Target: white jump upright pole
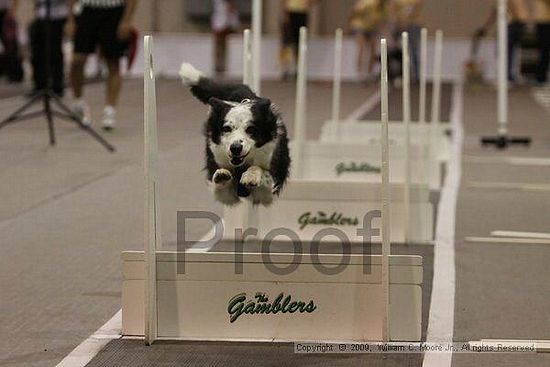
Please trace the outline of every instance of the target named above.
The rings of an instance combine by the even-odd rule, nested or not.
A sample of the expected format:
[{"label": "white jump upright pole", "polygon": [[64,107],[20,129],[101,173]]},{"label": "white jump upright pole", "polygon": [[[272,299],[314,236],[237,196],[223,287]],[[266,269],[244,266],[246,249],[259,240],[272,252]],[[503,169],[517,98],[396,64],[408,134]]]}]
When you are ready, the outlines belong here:
[{"label": "white jump upright pole", "polygon": [[145,246],[144,251],[146,271],[145,276],[145,325],[144,332],[146,345],[151,345],[157,337],[157,318],[156,285],[157,280],[156,271],[156,252],[158,245],[162,243],[161,238],[159,199],[158,147],[157,138],[157,121],[155,79],[153,59],[153,36],[144,36],[144,62],[145,66],[144,73],[144,148],[145,207],[144,238]]},{"label": "white jump upright pole", "polygon": [[508,78],[507,74],[508,64],[508,58],[507,54],[508,40],[507,9],[507,0],[499,0],[498,7],[498,134],[505,137],[508,133]]},{"label": "white jump upright pole", "polygon": [[389,274],[389,257],[391,253],[390,232],[390,199],[389,144],[389,140],[388,131],[389,127],[388,116],[388,71],[387,48],[387,41],[383,38],[380,43],[381,65],[381,104],[382,162],[381,170],[382,178],[382,219],[382,282],[384,303],[383,328],[382,333],[383,341],[390,341],[390,328],[389,309],[390,305]]},{"label": "white jump upright pole", "polygon": [[303,171],[303,150],[306,137],[306,100],[307,78],[307,47],[308,31],[306,27],[301,27],[300,30],[299,47],[298,64],[296,94],[296,105],[295,109],[293,146],[294,150],[294,172],[297,172],[297,176],[300,177]]},{"label": "white jump upright pole", "polygon": [[531,138],[526,136],[517,136],[513,137],[509,136],[508,125],[508,58],[508,41],[507,0],[499,0],[498,7],[498,80],[497,121],[497,137],[482,137],[481,141],[483,146],[490,145],[494,145],[500,149],[505,149],[512,145],[518,145],[529,146],[531,143]]},{"label": "white jump upright pole", "polygon": [[[252,45],[252,39],[250,36],[250,30],[246,29],[243,34],[243,45],[244,49],[243,58],[243,84],[248,85],[250,88],[253,81],[259,80],[259,70],[254,70],[252,62],[253,59],[251,51]],[[243,216],[242,229],[245,230],[248,228],[258,228],[257,217],[258,219],[258,208],[253,205],[252,203],[247,201],[243,207]],[[240,242],[245,239],[239,238]],[[231,211],[236,209],[227,209]]]},{"label": "white jump upright pole", "polygon": [[426,119],[426,101],[427,65],[427,61],[428,57],[427,48],[428,31],[426,28],[422,28],[421,32],[420,53],[420,62],[419,89],[419,117],[418,119],[419,123],[425,124],[427,120]]},{"label": "white jump upright pole", "polygon": [[252,65],[253,75],[252,88],[256,94],[261,95],[261,40],[262,42],[263,5],[262,0],[253,0],[252,19]]},{"label": "white jump upright pole", "polygon": [[403,81],[403,120],[405,131],[405,140],[404,144],[405,158],[405,174],[404,197],[404,213],[405,235],[405,243],[408,244],[410,239],[410,196],[411,174],[410,141],[411,104],[410,93],[410,64],[409,41],[409,36],[407,32],[402,32],[402,51],[403,55],[402,59]]},{"label": "white jump upright pole", "polygon": [[247,85],[251,85],[253,78],[251,71],[252,62],[251,45],[251,33],[250,29],[245,29],[243,33],[243,84]]},{"label": "white jump upright pole", "polygon": [[332,122],[338,124],[340,120],[341,94],[341,86],[342,64],[343,31],[340,28],[335,31],[334,54],[334,62],[333,81],[332,116]]}]

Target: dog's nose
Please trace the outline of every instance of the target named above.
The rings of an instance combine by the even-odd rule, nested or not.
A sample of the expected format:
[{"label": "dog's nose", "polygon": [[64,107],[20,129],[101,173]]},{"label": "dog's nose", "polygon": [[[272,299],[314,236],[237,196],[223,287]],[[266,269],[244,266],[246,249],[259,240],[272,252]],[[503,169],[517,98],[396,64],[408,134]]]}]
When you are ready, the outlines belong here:
[{"label": "dog's nose", "polygon": [[234,155],[240,155],[243,149],[243,147],[241,143],[239,142],[235,142],[231,144],[230,149],[231,153]]}]

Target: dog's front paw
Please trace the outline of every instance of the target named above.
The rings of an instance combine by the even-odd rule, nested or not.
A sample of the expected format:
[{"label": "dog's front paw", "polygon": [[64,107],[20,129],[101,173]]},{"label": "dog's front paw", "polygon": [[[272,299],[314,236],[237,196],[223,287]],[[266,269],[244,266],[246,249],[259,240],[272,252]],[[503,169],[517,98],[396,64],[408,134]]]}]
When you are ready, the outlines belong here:
[{"label": "dog's front paw", "polygon": [[240,183],[245,187],[249,189],[253,189],[259,187],[261,183],[262,177],[262,169],[258,167],[250,167],[241,177]]},{"label": "dog's front paw", "polygon": [[221,168],[221,169],[216,170],[212,178],[213,183],[217,185],[224,185],[229,182],[233,179],[233,177],[230,171],[226,169]]}]

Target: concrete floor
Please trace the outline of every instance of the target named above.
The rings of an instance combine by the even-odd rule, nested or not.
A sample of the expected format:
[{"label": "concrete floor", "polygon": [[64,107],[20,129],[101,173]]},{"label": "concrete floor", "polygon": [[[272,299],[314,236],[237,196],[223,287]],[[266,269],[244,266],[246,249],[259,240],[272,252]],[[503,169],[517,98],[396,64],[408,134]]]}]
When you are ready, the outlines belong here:
[{"label": "concrete floor", "polygon": [[[0,129],[0,234],[0,246],[4,254],[0,259],[0,334],[9,336],[0,345],[0,366],[53,366],[113,315],[120,307],[120,251],[142,248],[143,203],[142,154],[142,88],[140,80],[128,81],[122,95],[118,130],[107,136],[118,149],[117,154],[109,154],[75,127],[63,122],[58,123],[58,147],[52,148],[47,145],[46,125],[41,118]],[[475,158],[517,156],[548,157],[550,152],[550,119],[525,88],[510,93],[512,132],[534,135],[533,148],[498,152],[482,150],[478,144],[479,134],[494,133],[495,92],[489,88],[465,89],[465,134],[462,188],[458,200],[456,231],[456,266],[457,280],[454,340],[465,341],[486,338],[525,338],[550,339],[550,320],[547,306],[550,302],[549,276],[550,247],[541,245],[510,245],[465,243],[464,236],[486,236],[494,229],[547,232],[550,227],[550,192],[539,193],[468,188],[472,181],[550,183],[550,166],[513,166],[506,164],[480,164]],[[168,242],[175,242],[177,209],[207,209],[220,214],[222,208],[214,203],[204,184],[201,127],[206,111],[175,81],[158,81],[163,238]],[[265,365],[266,358],[275,358],[273,365],[308,365],[351,366],[368,364],[374,366],[421,365],[421,355],[385,356],[296,357],[288,346],[257,345],[253,347],[203,343],[161,343],[146,350],[139,341],[114,341],[90,365],[101,366],[150,365],[166,357],[164,365],[205,365],[243,366],[242,356],[245,352],[248,365]],[[453,356],[453,366],[550,366],[550,355],[462,355]],[[312,83],[309,92],[308,137],[315,138],[323,121],[330,116],[331,87],[329,83]],[[292,132],[294,89],[293,84],[265,83],[264,92],[280,105]],[[350,83],[343,88],[343,116],[349,114],[370,96],[374,88]],[[88,96],[97,117],[102,107],[102,85],[88,87]],[[207,229],[206,225],[193,227],[192,235],[198,239]],[[7,113],[12,106],[1,105],[0,114]]]}]

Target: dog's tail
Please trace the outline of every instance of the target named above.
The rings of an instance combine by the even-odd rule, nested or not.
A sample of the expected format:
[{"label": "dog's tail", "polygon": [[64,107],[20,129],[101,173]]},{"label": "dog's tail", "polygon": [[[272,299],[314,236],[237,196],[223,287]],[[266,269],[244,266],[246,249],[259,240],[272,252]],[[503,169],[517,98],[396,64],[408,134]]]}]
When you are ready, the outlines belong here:
[{"label": "dog's tail", "polygon": [[213,98],[224,100],[240,102],[245,99],[255,99],[256,97],[254,93],[247,86],[240,84],[231,84],[219,83],[207,77],[192,65],[188,63],[183,63],[179,72],[182,82],[185,86],[189,87],[194,96],[202,102],[206,104]]},{"label": "dog's tail", "polygon": [[200,79],[205,76],[190,63],[182,63],[179,73],[183,84],[186,86],[191,87],[195,86],[199,84]]}]

